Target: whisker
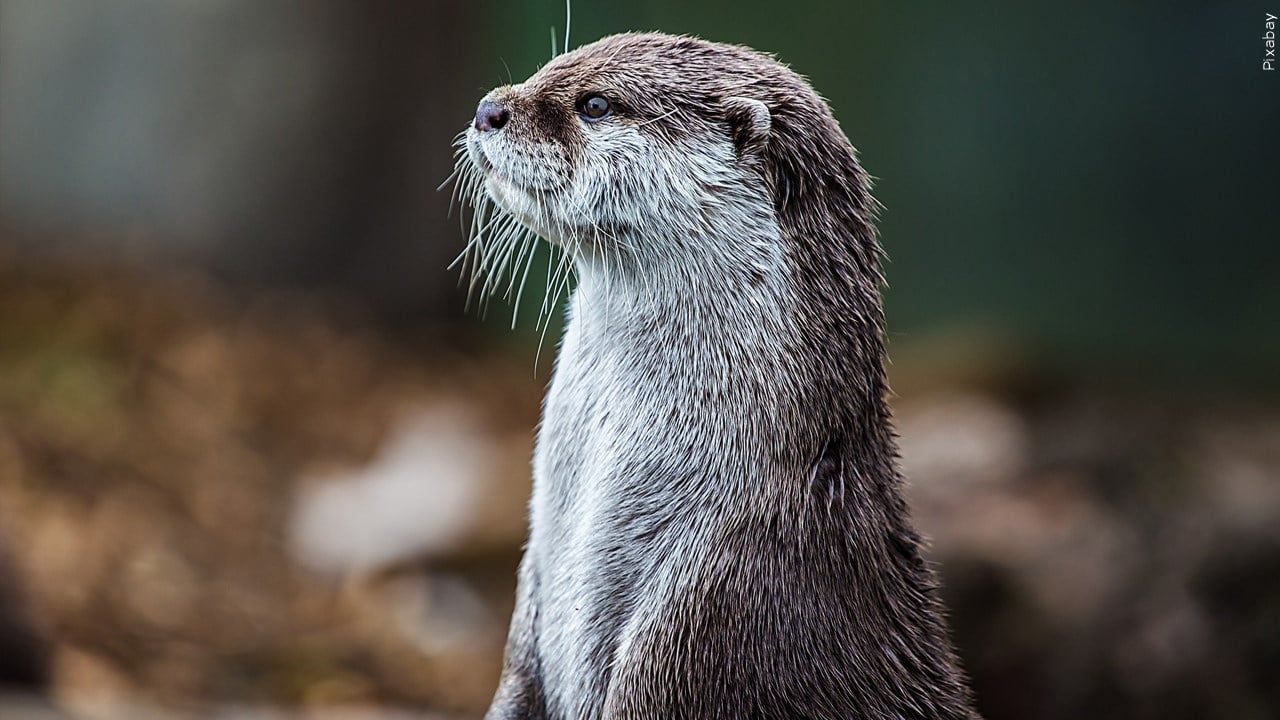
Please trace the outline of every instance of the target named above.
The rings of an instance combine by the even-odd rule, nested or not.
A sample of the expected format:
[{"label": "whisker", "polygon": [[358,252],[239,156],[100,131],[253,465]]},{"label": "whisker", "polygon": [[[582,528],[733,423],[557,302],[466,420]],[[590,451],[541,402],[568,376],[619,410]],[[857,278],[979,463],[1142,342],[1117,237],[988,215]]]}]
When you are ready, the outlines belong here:
[{"label": "whisker", "polygon": [[564,53],[569,51],[571,22],[572,13],[571,0],[566,0],[566,25],[564,37],[563,49]]},{"label": "whisker", "polygon": [[661,115],[639,123],[635,127],[641,127],[646,125],[666,118],[678,112],[679,108],[677,107]]},{"label": "whisker", "polygon": [[602,70],[607,67],[620,52],[623,48],[623,46],[619,46],[599,67],[599,70]]},{"label": "whisker", "polygon": [[523,293],[540,243],[536,242],[538,238],[534,237],[531,246],[520,283],[513,306],[512,329],[515,328],[518,315],[522,302]]}]

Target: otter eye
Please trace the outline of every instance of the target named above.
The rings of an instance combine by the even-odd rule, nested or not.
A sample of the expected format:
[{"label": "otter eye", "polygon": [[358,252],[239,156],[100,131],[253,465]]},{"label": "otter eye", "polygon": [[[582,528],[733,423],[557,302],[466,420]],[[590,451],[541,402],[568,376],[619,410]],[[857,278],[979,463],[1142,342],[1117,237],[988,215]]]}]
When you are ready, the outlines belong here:
[{"label": "otter eye", "polygon": [[584,98],[579,104],[579,111],[586,121],[593,122],[598,121],[606,117],[611,114],[612,110],[610,103],[607,99],[599,95],[594,95]]}]

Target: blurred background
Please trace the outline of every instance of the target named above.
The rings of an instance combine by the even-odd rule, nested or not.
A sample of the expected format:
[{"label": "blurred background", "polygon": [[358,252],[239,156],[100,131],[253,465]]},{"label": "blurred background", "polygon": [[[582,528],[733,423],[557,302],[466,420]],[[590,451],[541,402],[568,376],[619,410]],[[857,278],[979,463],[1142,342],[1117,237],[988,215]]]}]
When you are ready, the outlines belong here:
[{"label": "blurred background", "polygon": [[[551,1],[117,0],[0,0],[0,687],[0,718],[479,718],[496,682],[524,527],[533,431],[558,326],[535,362],[539,332],[496,300],[486,317],[467,311],[451,262],[465,242],[443,183],[452,167],[450,142],[488,88],[525,77],[547,60],[565,24],[563,4]],[[1280,190],[1280,72],[1262,71],[1265,6],[1253,3],[1070,4],[823,3],[810,0],[579,2],[573,8],[572,45],[628,29],[686,33],[768,49],[815,82],[860,152],[882,203],[894,399],[917,524],[933,539],[956,639],[986,718],[1272,718],[1280,715]]]}]

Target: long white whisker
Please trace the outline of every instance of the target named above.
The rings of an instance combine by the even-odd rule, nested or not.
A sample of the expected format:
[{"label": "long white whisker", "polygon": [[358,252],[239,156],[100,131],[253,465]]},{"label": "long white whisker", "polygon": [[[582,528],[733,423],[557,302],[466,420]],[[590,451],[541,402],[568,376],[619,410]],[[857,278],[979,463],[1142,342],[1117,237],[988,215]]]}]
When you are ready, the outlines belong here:
[{"label": "long white whisker", "polygon": [[641,127],[646,125],[666,118],[678,112],[679,108],[677,107],[661,115],[636,124],[636,127]]},{"label": "long white whisker", "polygon": [[[554,311],[554,307],[558,304],[559,292],[555,292],[555,298],[548,306],[546,298],[551,296],[551,284],[549,283],[547,294],[544,298],[545,318],[543,319],[542,328],[535,356],[535,369],[540,358],[541,351],[545,341],[545,336],[550,324],[551,315]],[[561,250],[561,258],[556,272],[557,277],[563,274],[567,279],[567,269],[562,274],[561,270],[565,265],[568,259],[569,255],[568,251]],[[557,282],[557,286],[561,283]]]},{"label": "long white whisker", "polygon": [[621,45],[600,65],[599,70],[602,70],[610,64],[616,56],[620,53],[623,48]]},{"label": "long white whisker", "polygon": [[532,240],[531,246],[520,283],[513,306],[512,329],[515,328],[519,310],[521,306],[523,294],[539,245],[538,239],[534,236]]},{"label": "long white whisker", "polygon": [[515,289],[516,283],[519,277],[519,269],[528,250],[531,238],[531,234],[526,230],[522,230],[520,234],[519,244],[514,254],[514,262],[511,266],[510,278],[503,295],[503,299],[509,301]]},{"label": "long white whisker", "polygon": [[523,226],[515,223],[513,218],[513,222],[505,232],[499,247],[495,249],[495,263],[485,281],[484,287],[482,291],[489,298],[497,292],[500,282],[512,260],[514,255],[514,249],[518,241],[523,235]]},{"label": "long white whisker", "polygon": [[566,24],[563,47],[564,52],[568,52],[570,45],[571,11],[571,0],[566,0]]}]

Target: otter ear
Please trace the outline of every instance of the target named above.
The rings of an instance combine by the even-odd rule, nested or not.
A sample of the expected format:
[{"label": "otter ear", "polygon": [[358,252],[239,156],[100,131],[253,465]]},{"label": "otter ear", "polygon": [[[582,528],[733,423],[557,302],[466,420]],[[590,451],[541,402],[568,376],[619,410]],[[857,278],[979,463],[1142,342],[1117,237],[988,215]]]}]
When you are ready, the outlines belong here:
[{"label": "otter ear", "polygon": [[743,97],[729,97],[722,102],[726,118],[730,126],[732,139],[740,157],[758,156],[766,146],[769,138],[772,120],[769,108],[761,101]]}]

